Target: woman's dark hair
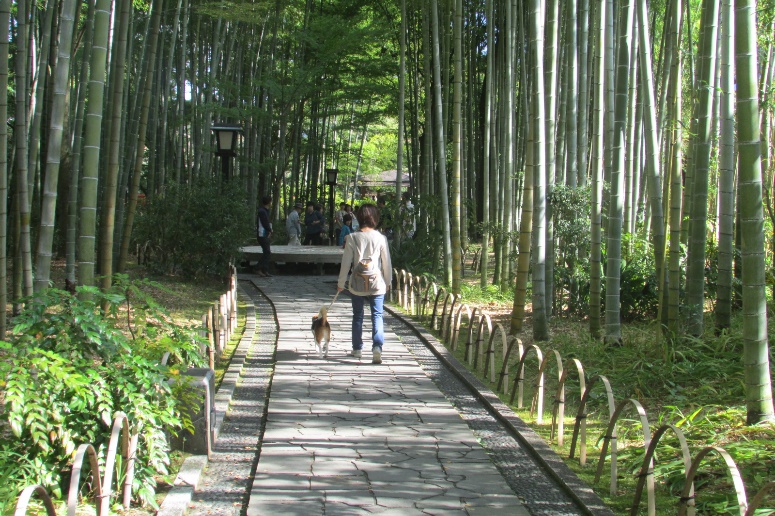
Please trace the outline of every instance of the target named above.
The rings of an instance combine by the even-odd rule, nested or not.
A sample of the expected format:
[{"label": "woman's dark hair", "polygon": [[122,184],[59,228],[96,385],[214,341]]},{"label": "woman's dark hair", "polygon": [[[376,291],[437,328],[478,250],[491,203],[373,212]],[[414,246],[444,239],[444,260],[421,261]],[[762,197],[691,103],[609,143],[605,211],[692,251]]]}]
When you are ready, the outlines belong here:
[{"label": "woman's dark hair", "polygon": [[363,204],[358,209],[356,213],[356,217],[361,228],[375,228],[378,226],[380,218],[379,210],[374,204]]},{"label": "woman's dark hair", "polygon": [[352,221],[352,216],[348,213],[349,214],[345,214],[342,218],[344,224],[345,224]]},{"label": "woman's dark hair", "polygon": [[272,197],[267,195],[267,196],[262,197],[262,205],[266,205],[271,203],[273,199]]}]

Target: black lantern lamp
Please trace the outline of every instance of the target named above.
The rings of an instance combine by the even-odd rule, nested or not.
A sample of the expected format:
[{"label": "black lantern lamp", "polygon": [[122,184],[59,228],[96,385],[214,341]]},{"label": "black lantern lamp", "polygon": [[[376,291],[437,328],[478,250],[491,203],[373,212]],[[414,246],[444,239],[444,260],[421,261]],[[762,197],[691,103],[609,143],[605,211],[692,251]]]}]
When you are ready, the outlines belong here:
[{"label": "black lantern lamp", "polygon": [[335,168],[325,168],[326,178],[326,183],[329,187],[329,218],[330,222],[329,229],[329,240],[332,245],[337,245],[333,240],[334,236],[334,186],[336,186],[337,175],[339,171]]},{"label": "black lantern lamp", "polygon": [[236,155],[236,146],[238,137],[242,132],[242,127],[238,125],[224,125],[216,125],[212,126],[212,130],[215,134],[216,138],[217,149],[216,154],[221,156],[222,164],[222,177],[224,182],[228,181],[230,174],[230,161],[232,157]]}]

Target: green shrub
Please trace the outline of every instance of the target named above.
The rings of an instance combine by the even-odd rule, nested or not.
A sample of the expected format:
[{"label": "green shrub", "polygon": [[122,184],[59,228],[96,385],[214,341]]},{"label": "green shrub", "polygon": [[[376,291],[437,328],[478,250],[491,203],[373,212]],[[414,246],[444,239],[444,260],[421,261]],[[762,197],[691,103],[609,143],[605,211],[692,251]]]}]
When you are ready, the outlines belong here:
[{"label": "green shrub", "polygon": [[588,312],[589,300],[589,250],[591,245],[590,224],[591,189],[587,187],[574,188],[563,185],[555,185],[550,199],[554,220],[555,256],[554,278],[556,293],[556,308],[558,314],[582,316]]},{"label": "green shrub", "polygon": [[[589,187],[571,188],[561,185],[555,185],[551,199],[554,221],[554,235],[558,243],[555,248],[555,286],[557,290],[558,312],[563,314],[583,316],[589,312],[589,251],[591,244],[589,229],[591,223],[590,216],[591,191]],[[646,320],[655,317],[658,309],[657,282],[653,249],[646,240],[635,235],[623,234],[620,280],[620,290],[621,316],[623,321]],[[603,279],[601,302],[605,302],[605,279]],[[603,242],[603,273],[605,270],[605,242]]]},{"label": "green shrub", "polygon": [[[394,238],[391,242],[391,260],[394,268],[426,272],[433,275],[441,272],[441,259],[443,252],[443,234],[435,220],[441,212],[441,203],[439,198],[435,196],[429,196],[414,205],[414,212],[417,228],[413,239],[404,238],[400,243]],[[391,202],[385,207],[389,210],[393,209],[392,217],[399,222],[399,226],[403,227],[404,223],[409,224],[407,215]]]},{"label": "green shrub", "polygon": [[238,258],[240,247],[255,239],[253,222],[246,193],[236,182],[222,186],[211,181],[193,185],[169,186],[164,196],[155,199],[139,209],[133,237],[147,266],[160,273],[179,273],[187,277],[195,277],[202,274],[223,274],[230,262]]},{"label": "green shrub", "polygon": [[[705,283],[705,297],[713,301],[715,305],[718,295],[719,267],[719,253],[718,242],[714,239],[708,239],[706,243],[706,254],[704,275]],[[742,282],[740,276],[733,274],[731,280],[733,308],[742,308]],[[734,263],[740,264],[742,261],[741,249],[735,246],[732,251]],[[773,284],[771,272],[768,272],[768,285]],[[682,269],[682,274],[685,274],[685,269]],[[771,271],[770,266],[765,269]]]},{"label": "green shrub", "polygon": [[93,287],[79,287],[77,297],[60,290],[50,289],[34,298],[25,300],[26,309],[15,321],[9,342],[0,342],[0,388],[4,407],[0,416],[0,476],[6,480],[0,488],[0,511],[15,503],[15,498],[24,486],[34,483],[44,484],[55,496],[60,496],[69,481],[69,464],[78,445],[92,443],[104,461],[114,413],[121,410],[128,415],[132,431],[139,434],[135,484],[136,495],[141,501],[152,504],[155,491],[154,474],[165,473],[168,462],[167,432],[190,426],[190,420],[184,420],[185,408],[178,402],[168,379],[180,375],[179,366],[161,366],[160,359],[165,352],[170,352],[174,362],[201,366],[202,360],[198,354],[200,340],[195,329],[173,325],[163,310],[134,283],[129,283],[125,276],[117,276],[113,288],[104,293]]},{"label": "green shrub", "polygon": [[630,235],[625,235],[623,239],[623,246],[620,282],[620,302],[621,317],[623,321],[646,320],[656,317],[658,309],[658,293],[655,262],[653,248],[646,240]]}]

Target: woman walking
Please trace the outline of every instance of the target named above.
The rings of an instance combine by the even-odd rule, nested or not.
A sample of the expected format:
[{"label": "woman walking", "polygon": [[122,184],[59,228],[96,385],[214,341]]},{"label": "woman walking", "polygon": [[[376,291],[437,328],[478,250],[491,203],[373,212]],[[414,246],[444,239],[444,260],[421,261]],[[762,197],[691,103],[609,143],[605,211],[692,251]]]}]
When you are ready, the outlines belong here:
[{"label": "woman walking", "polygon": [[351,294],[353,315],[352,326],[352,348],[350,355],[357,358],[362,356],[363,343],[362,334],[365,302],[369,303],[371,313],[372,331],[372,363],[380,365],[384,340],[383,321],[383,308],[384,298],[392,282],[392,265],[387,241],[384,235],[375,229],[379,223],[379,210],[374,204],[364,204],[358,210],[356,214],[360,230],[349,235],[346,239],[337,288],[339,292],[345,289],[348,274],[352,267],[348,288]]}]

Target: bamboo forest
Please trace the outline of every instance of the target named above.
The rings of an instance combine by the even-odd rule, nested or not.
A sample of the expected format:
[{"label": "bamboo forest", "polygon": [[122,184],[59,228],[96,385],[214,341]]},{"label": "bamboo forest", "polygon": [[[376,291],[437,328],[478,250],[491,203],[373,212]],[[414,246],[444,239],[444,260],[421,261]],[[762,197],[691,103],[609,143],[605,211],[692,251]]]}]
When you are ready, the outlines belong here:
[{"label": "bamboo forest", "polygon": [[[735,408],[729,441],[748,443],[749,457],[733,456],[756,471],[742,474],[760,515],[775,513],[775,468],[775,414],[772,381],[771,315],[775,304],[775,0],[0,0],[0,132],[0,306],[0,498],[0,511],[11,511],[22,488],[34,484],[61,501],[67,496],[69,468],[82,443],[93,443],[94,464],[103,464],[114,411],[141,434],[132,505],[155,508],[155,477],[169,464],[166,427],[191,425],[172,399],[179,389],[166,380],[184,364],[208,366],[200,332],[165,315],[174,303],[154,300],[155,277],[202,287],[213,280],[221,291],[232,267],[251,266],[240,250],[255,243],[257,214],[268,196],[274,246],[287,243],[286,218],[296,207],[319,202],[329,225],[339,204],[385,203],[393,264],[472,305],[474,297],[518,344],[560,350],[567,359],[596,361],[587,374],[614,375],[607,368],[641,367],[645,380],[619,378],[622,392],[646,405],[657,397],[661,422],[667,407],[682,414],[675,426],[690,426],[708,414],[702,407]],[[701,513],[750,514],[737,501],[697,510]],[[173,365],[163,371],[156,365],[164,352]],[[516,365],[504,365],[502,376],[516,374]],[[649,384],[659,384],[659,395],[647,393]],[[98,515],[114,510],[99,502]]]}]

